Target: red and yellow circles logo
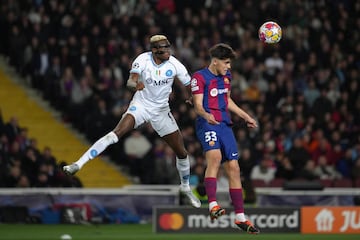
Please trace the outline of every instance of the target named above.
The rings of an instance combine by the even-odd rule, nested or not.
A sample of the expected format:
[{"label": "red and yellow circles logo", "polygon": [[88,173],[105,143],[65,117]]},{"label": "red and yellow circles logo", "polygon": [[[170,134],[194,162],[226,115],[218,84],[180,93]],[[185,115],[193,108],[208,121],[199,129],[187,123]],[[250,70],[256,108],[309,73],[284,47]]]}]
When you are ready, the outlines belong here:
[{"label": "red and yellow circles logo", "polygon": [[177,230],[181,229],[184,224],[184,220],[182,215],[178,213],[165,213],[159,216],[159,223],[160,227],[164,230]]}]

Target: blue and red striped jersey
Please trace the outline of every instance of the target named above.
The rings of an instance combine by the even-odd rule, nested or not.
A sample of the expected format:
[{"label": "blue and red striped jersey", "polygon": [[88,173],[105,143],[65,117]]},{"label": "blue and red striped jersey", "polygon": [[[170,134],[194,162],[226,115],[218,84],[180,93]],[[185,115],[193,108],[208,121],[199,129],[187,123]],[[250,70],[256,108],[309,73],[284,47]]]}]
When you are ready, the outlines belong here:
[{"label": "blue and red striped jersey", "polygon": [[193,74],[191,82],[191,89],[193,94],[203,94],[203,106],[206,112],[213,114],[213,115],[218,122],[223,122],[229,125],[232,124],[230,114],[228,108],[228,92],[230,92],[231,86],[230,84],[231,80],[231,74],[229,70],[226,75],[215,75],[207,68],[198,71]]}]

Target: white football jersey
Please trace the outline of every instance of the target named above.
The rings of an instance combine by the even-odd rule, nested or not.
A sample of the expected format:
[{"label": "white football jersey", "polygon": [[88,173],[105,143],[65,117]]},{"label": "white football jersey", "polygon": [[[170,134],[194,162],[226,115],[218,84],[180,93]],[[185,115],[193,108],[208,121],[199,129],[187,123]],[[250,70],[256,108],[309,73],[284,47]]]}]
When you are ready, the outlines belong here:
[{"label": "white football jersey", "polygon": [[186,86],[190,84],[190,77],[187,70],[183,64],[173,56],[170,56],[169,60],[162,63],[163,64],[157,65],[154,61],[151,52],[146,52],[141,54],[133,61],[132,66],[130,73],[136,73],[140,75],[139,80],[143,82],[145,86],[143,90],[135,92],[133,99],[135,101],[141,101],[145,105],[149,107],[161,108],[169,106],[169,96],[172,91],[172,87],[174,80],[175,76]]}]

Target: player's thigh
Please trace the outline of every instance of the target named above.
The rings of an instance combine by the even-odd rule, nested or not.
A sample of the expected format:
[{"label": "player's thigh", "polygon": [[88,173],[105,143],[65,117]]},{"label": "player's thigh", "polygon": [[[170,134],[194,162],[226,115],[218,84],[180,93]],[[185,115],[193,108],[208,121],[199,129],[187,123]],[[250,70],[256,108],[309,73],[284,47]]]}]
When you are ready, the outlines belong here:
[{"label": "player's thigh", "polygon": [[205,121],[198,120],[196,123],[196,134],[198,139],[202,146],[204,152],[205,152],[216,149],[220,150],[221,148],[221,143],[218,135],[221,130],[220,125],[213,125],[209,124]]},{"label": "player's thigh", "polygon": [[223,161],[234,160],[238,160],[238,148],[235,136],[231,127],[224,125],[223,125],[222,129],[219,133],[219,140],[221,143],[222,152],[223,156]]},{"label": "player's thigh", "polygon": [[179,128],[175,119],[170,111],[170,109],[162,111],[151,111],[151,109],[147,110],[150,112],[151,116],[149,120],[153,128],[159,135],[161,137],[171,134],[179,130]]},{"label": "player's thigh", "polygon": [[146,122],[147,122],[150,117],[146,110],[146,108],[140,103],[133,101],[132,101],[129,106],[126,112],[123,114],[122,119],[127,115],[125,114],[129,114],[133,116],[135,121],[134,128],[137,128]]}]

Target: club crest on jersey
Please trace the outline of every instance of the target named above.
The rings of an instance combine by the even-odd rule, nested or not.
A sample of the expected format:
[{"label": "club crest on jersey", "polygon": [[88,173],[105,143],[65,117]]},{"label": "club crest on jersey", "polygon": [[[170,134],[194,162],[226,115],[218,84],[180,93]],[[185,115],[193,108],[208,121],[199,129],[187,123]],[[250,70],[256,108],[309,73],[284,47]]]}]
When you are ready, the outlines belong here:
[{"label": "club crest on jersey", "polygon": [[224,83],[228,84],[229,83],[229,79],[226,77],[224,77]]},{"label": "club crest on jersey", "polygon": [[171,69],[170,69],[166,71],[165,74],[167,77],[173,76],[172,75],[173,73]]}]

